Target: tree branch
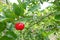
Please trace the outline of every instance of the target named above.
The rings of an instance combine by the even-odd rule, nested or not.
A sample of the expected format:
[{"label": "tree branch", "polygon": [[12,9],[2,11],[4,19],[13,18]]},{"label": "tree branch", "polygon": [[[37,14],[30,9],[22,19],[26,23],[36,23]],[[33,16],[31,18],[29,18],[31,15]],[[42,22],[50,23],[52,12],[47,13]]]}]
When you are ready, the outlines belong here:
[{"label": "tree branch", "polygon": [[44,18],[48,17],[54,13],[50,13],[48,14],[47,15],[43,17],[38,21],[36,23],[30,24],[32,25],[28,24],[30,25],[29,28],[28,29],[34,25],[40,22],[41,22],[41,20],[46,19]]}]

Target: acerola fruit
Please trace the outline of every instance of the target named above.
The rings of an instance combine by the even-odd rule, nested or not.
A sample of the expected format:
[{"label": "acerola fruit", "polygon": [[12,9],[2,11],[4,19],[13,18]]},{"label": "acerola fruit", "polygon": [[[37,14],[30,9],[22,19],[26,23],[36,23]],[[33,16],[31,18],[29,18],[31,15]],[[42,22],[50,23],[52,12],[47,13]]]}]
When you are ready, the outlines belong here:
[{"label": "acerola fruit", "polygon": [[16,30],[23,30],[25,26],[23,23],[19,22],[20,23],[16,23],[15,26]]}]

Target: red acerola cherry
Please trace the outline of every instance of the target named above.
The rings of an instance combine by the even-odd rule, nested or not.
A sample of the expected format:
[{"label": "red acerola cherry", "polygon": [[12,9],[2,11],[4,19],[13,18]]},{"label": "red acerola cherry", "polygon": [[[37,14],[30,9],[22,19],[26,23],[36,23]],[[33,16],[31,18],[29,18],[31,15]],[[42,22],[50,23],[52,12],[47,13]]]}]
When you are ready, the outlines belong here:
[{"label": "red acerola cherry", "polygon": [[23,23],[19,22],[20,23],[16,23],[15,26],[16,30],[23,30],[25,26]]}]

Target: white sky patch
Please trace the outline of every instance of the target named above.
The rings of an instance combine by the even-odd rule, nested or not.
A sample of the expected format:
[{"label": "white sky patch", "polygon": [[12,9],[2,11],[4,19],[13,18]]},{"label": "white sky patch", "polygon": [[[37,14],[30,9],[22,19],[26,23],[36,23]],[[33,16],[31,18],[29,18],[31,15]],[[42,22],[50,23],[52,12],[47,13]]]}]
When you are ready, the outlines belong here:
[{"label": "white sky patch", "polygon": [[14,3],[18,4],[18,1],[16,0],[8,0],[12,3]]},{"label": "white sky patch", "polygon": [[56,0],[50,0],[47,2],[54,2]]},{"label": "white sky patch", "polygon": [[40,10],[43,10],[48,7],[52,5],[51,3],[47,2],[43,2],[43,4],[40,4],[41,8]]}]

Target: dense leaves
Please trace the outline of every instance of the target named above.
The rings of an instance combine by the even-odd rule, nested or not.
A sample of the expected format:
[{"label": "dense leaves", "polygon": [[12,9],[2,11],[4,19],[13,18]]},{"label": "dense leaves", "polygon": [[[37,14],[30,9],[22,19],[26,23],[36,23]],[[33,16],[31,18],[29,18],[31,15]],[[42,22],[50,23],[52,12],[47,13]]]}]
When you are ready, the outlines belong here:
[{"label": "dense leaves", "polygon": [[4,30],[6,29],[6,23],[2,22],[0,22],[0,33]]},{"label": "dense leaves", "polygon": [[11,38],[6,36],[4,36],[0,38],[0,40],[15,40]]},{"label": "dense leaves", "polygon": [[13,5],[13,10],[18,17],[21,13],[20,14],[21,11],[19,10],[21,10],[15,2]]},{"label": "dense leaves", "polygon": [[[9,4],[11,3],[7,1],[8,4],[6,4],[0,3],[0,33],[1,37],[0,35],[0,40],[50,40],[49,36],[51,35],[49,34],[54,34],[58,36],[59,35],[57,35],[59,31],[60,33],[60,0],[55,0],[54,2],[50,2],[50,0],[24,0],[20,1],[22,0],[17,0],[18,2],[18,4],[15,3],[11,4]],[[25,29],[21,31],[20,30],[16,30],[14,26],[16,25],[14,24],[19,22],[21,22],[25,24]],[[44,1],[46,4],[49,3],[52,5],[50,6],[49,6],[46,8],[42,10],[41,10],[41,6],[42,4],[43,5]],[[46,5],[45,6],[42,6],[44,8]],[[59,36],[58,40],[60,38]]]},{"label": "dense leaves", "polygon": [[58,15],[57,16],[56,14],[55,19],[59,21],[60,19],[60,14]]},{"label": "dense leaves", "polygon": [[6,32],[6,35],[9,37],[16,39],[17,37],[17,36],[14,32],[9,30],[9,31]]},{"label": "dense leaves", "polygon": [[24,14],[24,9],[26,9],[26,3],[22,3],[18,5],[15,3],[13,5],[13,9],[14,13],[18,16],[23,16]]},{"label": "dense leaves", "polygon": [[13,18],[14,19],[16,17],[14,13],[9,9],[7,9],[3,12],[6,14],[3,14],[7,17],[5,18]]}]

